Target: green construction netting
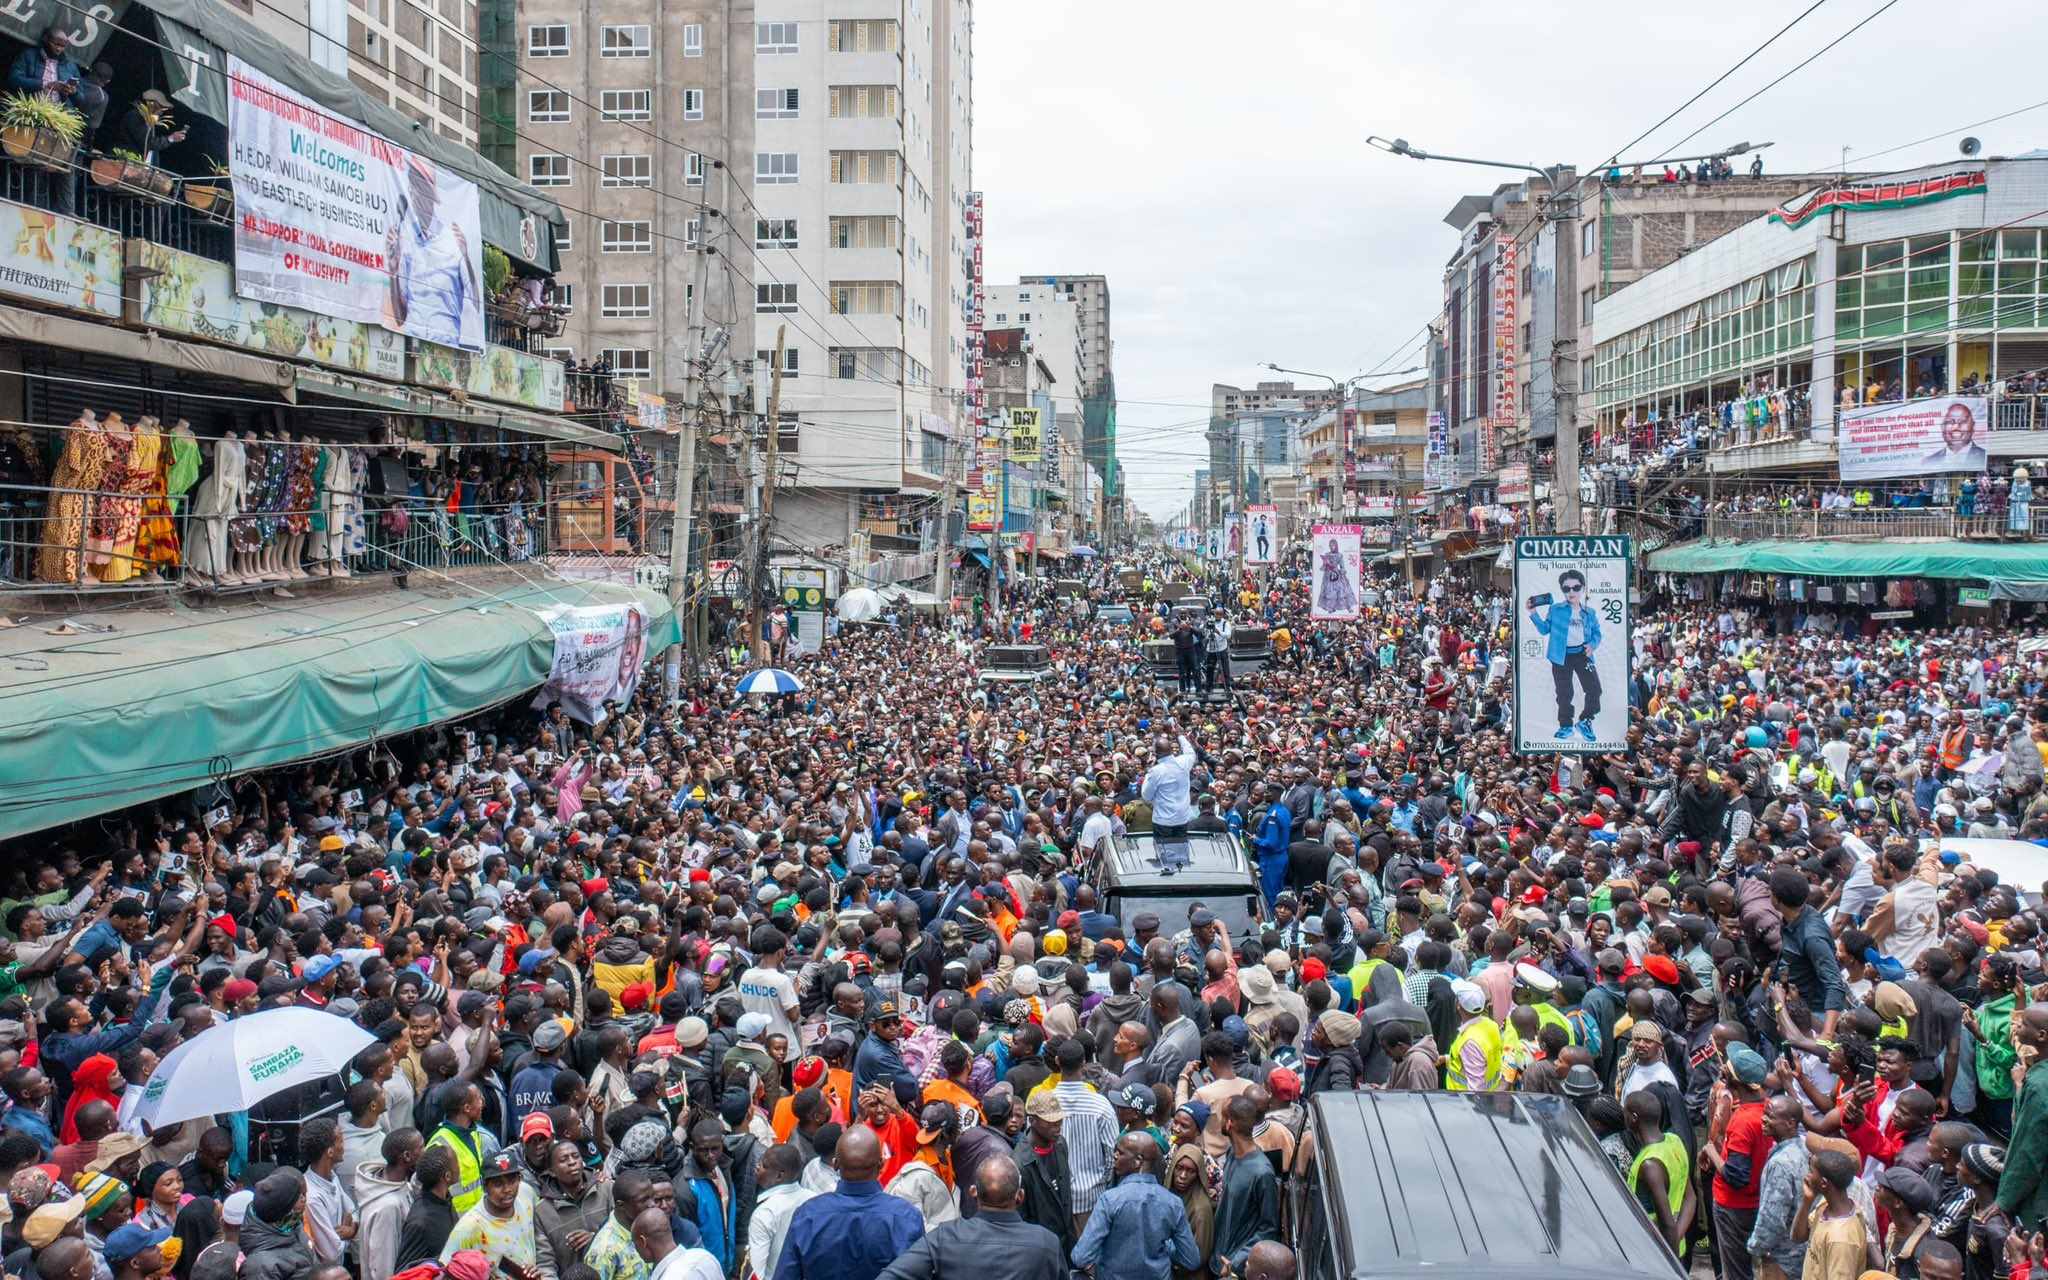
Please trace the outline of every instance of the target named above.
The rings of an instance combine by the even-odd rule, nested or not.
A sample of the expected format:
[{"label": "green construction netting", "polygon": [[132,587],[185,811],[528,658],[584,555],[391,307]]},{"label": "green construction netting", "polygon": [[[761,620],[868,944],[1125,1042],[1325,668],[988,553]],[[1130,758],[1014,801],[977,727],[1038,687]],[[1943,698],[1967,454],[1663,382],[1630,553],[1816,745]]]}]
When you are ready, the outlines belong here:
[{"label": "green construction netting", "polygon": [[555,605],[602,605],[638,600],[649,610],[649,653],[656,654],[679,639],[674,613],[662,594],[622,585],[540,579],[511,582],[415,581],[416,587],[194,609],[88,612],[70,620],[71,634],[52,635],[48,624],[0,632],[0,840],[200,787],[212,779],[318,756],[476,712],[538,688],[551,671],[554,636],[533,610]]}]

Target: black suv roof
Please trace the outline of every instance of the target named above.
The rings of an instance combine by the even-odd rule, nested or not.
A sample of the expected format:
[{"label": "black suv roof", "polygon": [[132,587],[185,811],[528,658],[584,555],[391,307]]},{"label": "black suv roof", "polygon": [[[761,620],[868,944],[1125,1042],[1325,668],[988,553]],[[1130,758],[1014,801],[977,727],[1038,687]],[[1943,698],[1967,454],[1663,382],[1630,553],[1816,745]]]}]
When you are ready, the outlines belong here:
[{"label": "black suv roof", "polygon": [[1185,893],[1208,884],[1241,890],[1252,881],[1252,868],[1238,841],[1228,833],[1189,833],[1190,865],[1169,878],[1160,873],[1153,833],[1137,833],[1113,838],[1112,851],[1104,865],[1104,883],[1110,887],[1139,890],[1159,887]]},{"label": "black suv roof", "polygon": [[1600,1277],[1604,1280],[1685,1280],[1685,1272],[1619,1179],[1582,1118],[1564,1097],[1506,1092],[1479,1093],[1358,1091],[1317,1093],[1312,1100],[1315,1141],[1340,1269],[1354,1277],[1478,1274],[1511,1277]]}]

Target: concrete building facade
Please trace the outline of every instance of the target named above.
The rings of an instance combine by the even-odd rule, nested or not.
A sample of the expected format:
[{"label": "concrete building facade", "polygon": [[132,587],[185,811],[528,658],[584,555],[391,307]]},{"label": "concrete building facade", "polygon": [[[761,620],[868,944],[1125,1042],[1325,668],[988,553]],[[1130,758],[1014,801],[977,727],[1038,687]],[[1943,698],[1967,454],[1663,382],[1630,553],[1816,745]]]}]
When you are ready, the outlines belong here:
[{"label": "concrete building facade", "polygon": [[[585,360],[608,358],[618,375],[680,398],[690,381],[689,321],[700,255],[689,250],[708,244],[719,251],[705,259],[705,322],[730,325],[750,302],[755,224],[738,197],[753,165],[753,0],[685,4],[666,0],[520,0],[515,36],[520,74],[514,86],[494,90],[486,141],[512,136],[518,156],[515,174],[562,201],[569,227],[552,296],[571,307],[556,353]],[[750,327],[733,338],[735,348],[753,336]],[[504,112],[517,122],[508,132]]]},{"label": "concrete building facade", "polygon": [[928,527],[953,506],[954,485],[964,480],[971,434],[964,402],[968,358],[966,322],[971,263],[966,260],[966,198],[971,186],[972,0],[758,0],[753,77],[755,142],[749,216],[764,233],[753,284],[757,401],[766,401],[768,353],[780,328],[787,334],[778,428],[782,459],[774,536],[778,544],[819,550],[848,542],[863,500],[915,490],[923,502],[897,505],[899,528]]}]

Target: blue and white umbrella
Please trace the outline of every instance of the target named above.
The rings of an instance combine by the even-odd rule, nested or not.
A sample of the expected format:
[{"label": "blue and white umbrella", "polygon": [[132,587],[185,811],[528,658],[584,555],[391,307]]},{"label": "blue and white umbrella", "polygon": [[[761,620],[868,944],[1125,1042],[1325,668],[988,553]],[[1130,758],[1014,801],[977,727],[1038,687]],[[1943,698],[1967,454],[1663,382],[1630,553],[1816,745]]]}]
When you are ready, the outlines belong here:
[{"label": "blue and white umbrella", "polygon": [[749,674],[740,680],[737,687],[740,694],[758,694],[779,695],[799,692],[804,689],[803,683],[789,671],[775,668],[765,668]]}]

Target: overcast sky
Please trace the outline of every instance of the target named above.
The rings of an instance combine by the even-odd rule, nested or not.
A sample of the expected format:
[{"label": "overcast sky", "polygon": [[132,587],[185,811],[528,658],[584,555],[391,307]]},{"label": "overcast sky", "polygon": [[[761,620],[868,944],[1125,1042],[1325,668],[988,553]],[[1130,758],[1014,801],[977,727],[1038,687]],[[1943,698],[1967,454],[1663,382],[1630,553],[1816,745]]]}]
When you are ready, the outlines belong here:
[{"label": "overcast sky", "polygon": [[[1704,23],[1699,10],[1597,0],[1484,0],[1448,5],[1346,0],[1272,0],[1251,6],[1200,0],[988,0],[976,6],[974,182],[985,194],[987,280],[1013,283],[1021,273],[1105,273],[1111,286],[1120,454],[1140,506],[1160,518],[1186,505],[1203,447],[1210,384],[1257,382],[1263,361],[1336,376],[1420,364],[1419,329],[1441,302],[1441,270],[1456,241],[1441,219],[1463,193],[1489,191],[1510,172],[1399,159],[1365,146],[1367,135],[1400,136],[1427,150],[1513,161],[1590,165],[1612,154],[1750,52],[1812,1],[1723,0]],[[1815,62],[1687,143],[1680,155],[1764,139],[1771,171],[1823,170],[1933,134],[1936,140],[1869,159],[1867,168],[1893,168],[1954,158],[1963,127],[2039,100],[2038,55],[2048,22],[2036,4],[1994,0],[1961,26],[1931,0],[1901,0]],[[1887,0],[1826,0],[1736,74],[1623,157],[1653,158],[1880,9]],[[1988,154],[2018,154],[2048,140],[2048,108],[1977,128]]]}]

